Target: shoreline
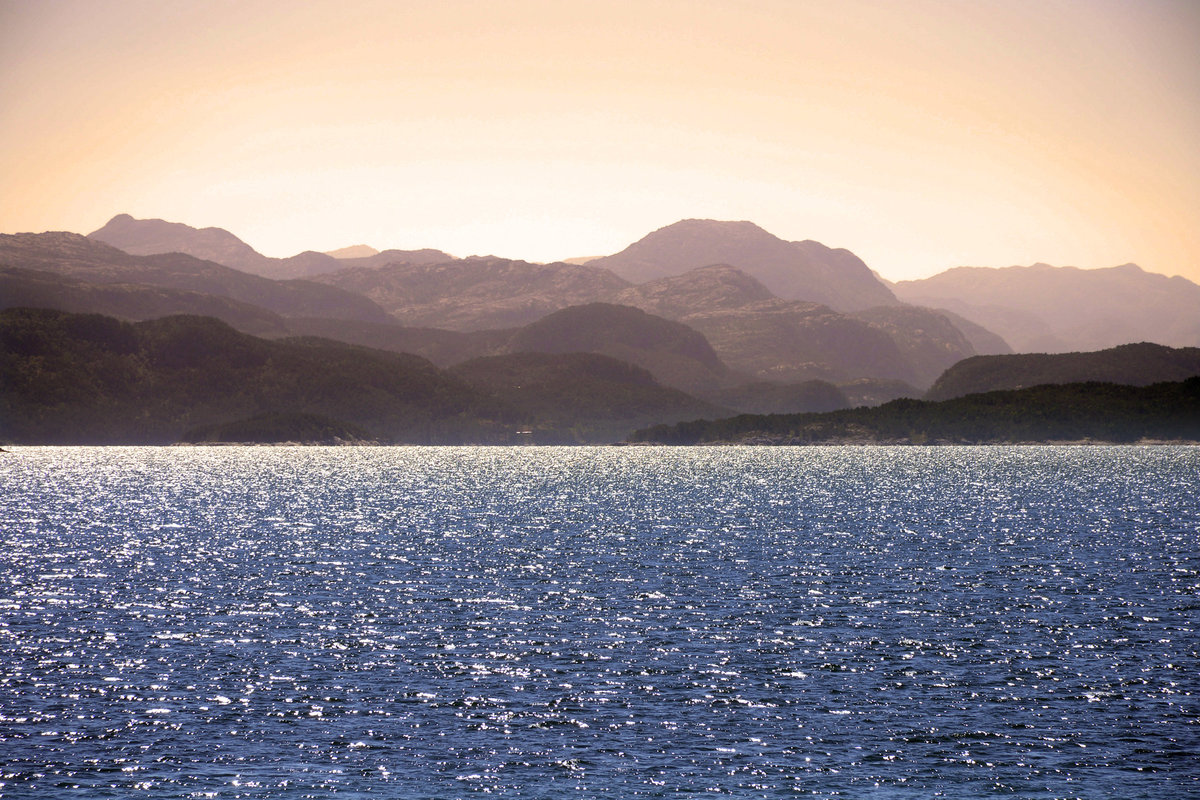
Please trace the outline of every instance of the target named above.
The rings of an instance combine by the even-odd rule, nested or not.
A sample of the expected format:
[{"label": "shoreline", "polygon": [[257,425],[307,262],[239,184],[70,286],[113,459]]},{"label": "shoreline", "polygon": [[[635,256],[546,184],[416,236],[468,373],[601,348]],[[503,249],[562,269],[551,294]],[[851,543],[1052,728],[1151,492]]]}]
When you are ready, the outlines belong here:
[{"label": "shoreline", "polygon": [[1146,439],[1131,442],[1086,439],[1074,440],[964,442],[943,440],[927,442],[915,442],[908,440],[864,440],[792,441],[767,437],[757,437],[744,440],[724,440],[681,444],[657,442],[614,442],[549,444],[471,443],[442,444],[365,441],[318,442],[232,442],[120,443],[11,443],[0,446],[0,455],[17,455],[22,449],[37,448],[250,448],[347,448],[351,447],[374,448],[474,448],[478,447],[523,449],[576,447],[581,448],[651,448],[756,447],[828,448],[841,447],[933,448],[950,447],[1200,447],[1200,440],[1182,440]]}]

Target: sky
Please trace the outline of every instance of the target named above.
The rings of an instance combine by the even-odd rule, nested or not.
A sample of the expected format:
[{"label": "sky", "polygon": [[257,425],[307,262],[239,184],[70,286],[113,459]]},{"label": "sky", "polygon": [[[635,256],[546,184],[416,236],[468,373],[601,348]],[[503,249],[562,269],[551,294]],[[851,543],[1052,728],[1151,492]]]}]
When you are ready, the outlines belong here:
[{"label": "sky", "polygon": [[887,279],[918,278],[958,265],[1005,266],[1038,262],[1096,268],[1134,262],[1151,271],[1200,279],[1200,4],[1192,0],[625,0],[472,0],[263,2],[254,0],[0,0],[0,231],[93,231],[117,213],[228,229],[268,256],[366,243],[380,249],[436,247],[454,255],[489,254],[539,261],[614,253],[653,230],[685,218],[750,220],[782,238],[849,248]]}]

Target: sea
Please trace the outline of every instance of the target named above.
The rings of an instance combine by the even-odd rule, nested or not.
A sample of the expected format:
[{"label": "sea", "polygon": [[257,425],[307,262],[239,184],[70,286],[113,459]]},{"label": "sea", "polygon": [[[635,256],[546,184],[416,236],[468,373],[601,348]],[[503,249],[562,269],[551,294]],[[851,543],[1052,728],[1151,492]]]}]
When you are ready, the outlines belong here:
[{"label": "sea", "polygon": [[981,798],[1195,798],[1200,787],[1200,448],[1165,446],[896,447],[236,447],[10,447],[0,458],[0,795],[7,798]]}]

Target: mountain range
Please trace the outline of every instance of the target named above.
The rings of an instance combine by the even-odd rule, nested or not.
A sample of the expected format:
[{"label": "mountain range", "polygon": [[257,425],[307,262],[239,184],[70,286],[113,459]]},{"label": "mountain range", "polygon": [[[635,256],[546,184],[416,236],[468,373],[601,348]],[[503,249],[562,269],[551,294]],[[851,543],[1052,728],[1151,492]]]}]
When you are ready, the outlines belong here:
[{"label": "mountain range", "polygon": [[607,270],[561,263],[541,264],[491,257],[472,257],[435,263],[396,262],[380,266],[352,266],[337,272],[317,276],[316,280],[369,298],[405,325],[443,328],[464,331],[524,325],[564,307],[605,299],[627,286],[626,282]]},{"label": "mountain range", "polygon": [[144,256],[132,255],[102,242],[73,233],[49,232],[38,234],[0,234],[0,266],[37,271],[45,275],[58,275],[93,285],[149,286],[228,298],[286,316],[316,316],[389,322],[390,316],[368,298],[335,287],[303,280],[273,280],[177,252]]},{"label": "mountain range", "polygon": [[[368,298],[402,326],[471,332],[520,326],[567,307],[597,302],[627,305],[689,325],[708,337],[724,364],[750,380],[792,383],[811,380],[848,381],[864,379],[899,381],[909,387],[900,392],[915,395],[955,360],[974,354],[1009,351],[1002,340],[966,320],[931,311],[889,312],[877,309],[904,307],[854,254],[810,242],[787,242],[748,222],[686,220],[656,231],[618,254],[580,264],[537,264],[494,257],[452,258],[437,250],[388,251],[336,261],[340,269],[313,275],[313,280]],[[122,244],[138,252],[174,248],[202,256],[237,258],[261,270],[264,259],[227,232],[119,216],[89,236]],[[337,337],[331,326],[313,322],[307,326]],[[785,296],[777,295],[764,281],[773,282]],[[204,245],[216,237],[222,248]],[[609,262],[626,277],[604,267]]]},{"label": "mountain range", "polygon": [[271,258],[260,253],[227,230],[214,227],[199,229],[184,224],[155,219],[136,219],[127,214],[119,214],[99,229],[88,234],[88,238],[108,244],[133,255],[154,255],[177,252],[260,276],[276,279],[305,278],[336,271],[350,265],[358,266],[409,261],[425,263],[451,259],[447,254],[434,250],[401,251],[389,250],[382,253],[368,246],[360,245],[329,253],[306,251],[287,258]]},{"label": "mountain range", "polygon": [[586,266],[607,268],[635,284],[680,274],[695,268],[719,264],[734,266],[753,276],[774,295],[784,300],[800,300],[826,305],[837,311],[854,311],[881,305],[897,304],[898,300],[858,257],[846,250],[829,248],[815,241],[788,242],[769,233],[753,223],[692,219],[681,221],[653,232],[616,254],[588,261]]},{"label": "mountain range", "polygon": [[[1093,341],[1145,339],[1187,345],[1200,338],[1200,286],[1129,266],[1108,270],[1059,268],[955,269],[929,279],[887,285],[853,254],[809,241],[787,242],[748,222],[687,220],[659,229],[612,256],[542,264],[495,257],[455,258],[439,250],[377,250],[365,245],[277,260],[262,255],[227,231],[119,215],[87,237],[65,232],[0,235],[0,308],[27,307],[98,313],[128,320],[150,320],[178,313],[214,317],[244,333],[281,340],[315,336],[377,350],[414,354],[498,403],[538,406],[537,397],[500,388],[497,376],[525,374],[536,386],[575,381],[580,386],[621,378],[626,388],[651,382],[665,392],[683,392],[670,403],[706,413],[825,411],[919,395],[933,385],[932,396],[1011,387],[975,365],[1013,352],[1010,343],[1044,342],[1061,349]],[[297,425],[309,431],[371,431],[362,419],[330,418],[320,408],[285,412],[262,408],[271,425]],[[578,435],[607,436],[633,418],[606,415],[595,405],[569,422]],[[1052,364],[1034,369],[1001,368],[1000,375],[1025,373],[1076,380],[1115,379]],[[225,419],[196,435],[213,436],[238,421]],[[617,360],[635,373],[605,366],[604,358]],[[309,279],[265,277],[305,274]]]},{"label": "mountain range", "polygon": [[[839,313],[906,304],[935,309],[966,337],[975,353],[1091,351],[1142,340],[1179,347],[1200,345],[1200,287],[1185,279],[1154,274],[1130,264],[1108,269],[1083,269],[1036,264],[1028,267],[957,267],[926,279],[887,283],[852,253],[811,241],[787,242],[751,223],[690,219],[656,230],[614,255],[542,265],[496,258],[457,259],[435,249],[377,251],[363,244],[328,253],[302,253],[287,259],[267,258],[223,228],[198,228],[161,220],[138,220],[122,213],[88,236],[138,256],[177,252],[268,277],[313,277],[370,297],[403,324],[466,330],[522,324],[569,305],[599,301],[633,305],[677,321],[694,314],[745,307],[753,302],[774,299],[822,304]],[[719,265],[735,270],[754,284],[740,286],[726,274],[723,299],[699,272],[690,277],[692,297],[649,296],[655,281]],[[467,262],[467,269],[439,267]],[[685,288],[675,281],[668,292]]]},{"label": "mountain range", "polygon": [[659,384],[645,370],[603,355],[526,353],[465,361],[448,372],[417,356],[358,347],[326,339],[294,338],[271,341],[243,334],[212,318],[176,315],[132,324],[96,314],[74,314],[44,309],[0,310],[0,441],[28,444],[167,444],[182,440],[212,442],[234,434],[242,441],[261,441],[264,431],[301,439],[323,429],[322,437],[361,438],[390,443],[534,442],[585,443],[613,441],[640,425],[729,412]]},{"label": "mountain range", "polygon": [[998,334],[1018,352],[1061,352],[1097,350],[1132,342],[1147,341],[1177,347],[1200,346],[1200,286],[1180,277],[1168,277],[1148,272],[1133,264],[1103,269],[1084,269],[1036,264],[1031,266],[998,268],[959,267],[922,280],[902,281],[892,285],[896,295],[906,302],[948,310]]}]

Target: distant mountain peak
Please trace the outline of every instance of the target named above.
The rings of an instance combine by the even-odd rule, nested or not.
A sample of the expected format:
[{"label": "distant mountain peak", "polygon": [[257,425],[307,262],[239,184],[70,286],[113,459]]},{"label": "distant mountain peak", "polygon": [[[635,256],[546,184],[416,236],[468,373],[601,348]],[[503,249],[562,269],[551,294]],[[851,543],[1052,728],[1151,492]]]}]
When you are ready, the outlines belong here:
[{"label": "distant mountain peak", "polygon": [[821,303],[840,310],[855,310],[898,303],[890,290],[876,278],[862,261],[848,251],[832,249],[813,241],[791,242],[781,239],[749,221],[723,221],[707,219],[685,219],[652,232],[619,253],[589,262],[590,266],[607,268],[636,283],[674,276],[699,267],[725,264],[749,274],[781,298]]},{"label": "distant mountain peak", "polygon": [[688,218],[659,229],[659,232],[674,229],[684,229],[688,228],[714,230],[739,230],[749,232],[758,232],[770,236],[774,236],[753,222],[745,220],[720,220],[705,218]]},{"label": "distant mountain peak", "polygon": [[325,251],[324,255],[339,259],[363,258],[378,255],[380,251],[366,244],[357,244],[329,251]]},{"label": "distant mountain peak", "polygon": [[897,282],[895,292],[905,301],[948,309],[1002,336],[1018,352],[1040,352],[1097,351],[1127,342],[1147,340],[1170,346],[1200,346],[1200,287],[1184,279],[1148,272],[1135,264],[1093,269],[1038,264],[997,268],[959,267],[922,280]]},{"label": "distant mountain peak", "polygon": [[235,269],[270,278],[306,277],[339,269],[343,266],[338,260],[324,254],[307,251],[287,259],[268,258],[227,230],[216,227],[196,228],[186,224],[155,219],[137,219],[128,214],[117,214],[105,226],[87,235],[90,239],[103,242],[130,254],[142,256],[179,252]]}]

